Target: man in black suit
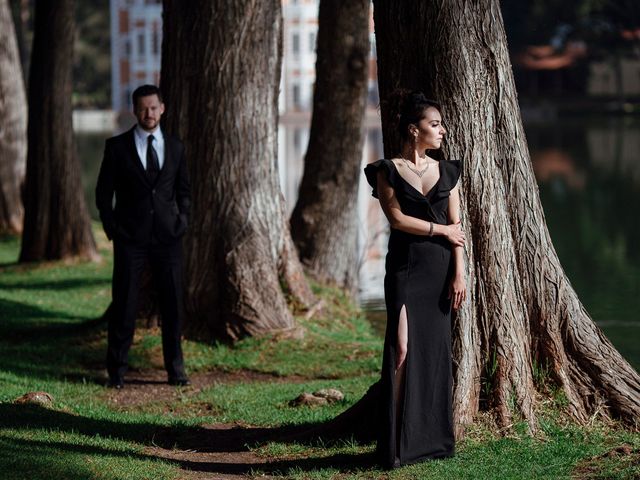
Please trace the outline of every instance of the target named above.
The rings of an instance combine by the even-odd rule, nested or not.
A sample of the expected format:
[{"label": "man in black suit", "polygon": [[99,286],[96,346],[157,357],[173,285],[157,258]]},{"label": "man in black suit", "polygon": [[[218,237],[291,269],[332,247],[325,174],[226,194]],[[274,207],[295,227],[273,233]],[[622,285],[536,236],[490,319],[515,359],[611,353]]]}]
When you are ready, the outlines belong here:
[{"label": "man in black suit", "polygon": [[177,139],[162,132],[159,123],[164,110],[160,89],[152,85],[144,85],[133,91],[133,109],[138,122],[131,130],[107,140],[96,189],[96,202],[105,233],[113,241],[114,263],[112,286],[113,312],[109,319],[108,334],[107,367],[110,387],[123,388],[129,348],[133,339],[138,303],[140,279],[146,264],[150,265],[154,282],[158,290],[162,323],[162,338],[164,362],[170,384],[184,386],[190,383],[185,373],[180,339],[183,307],[181,238],[187,228],[190,203],[190,188],[183,144]]}]

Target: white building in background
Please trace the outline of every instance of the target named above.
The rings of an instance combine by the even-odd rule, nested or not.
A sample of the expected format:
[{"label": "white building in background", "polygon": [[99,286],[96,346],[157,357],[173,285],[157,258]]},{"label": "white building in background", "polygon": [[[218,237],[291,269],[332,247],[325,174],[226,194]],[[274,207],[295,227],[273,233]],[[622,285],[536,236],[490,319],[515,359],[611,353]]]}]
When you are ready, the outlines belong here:
[{"label": "white building in background", "polygon": [[[284,21],[283,36],[284,51],[279,104],[280,108],[279,149],[279,168],[281,185],[290,212],[293,209],[303,171],[303,160],[308,144],[315,79],[316,46],[319,0],[282,0],[283,16]],[[375,48],[375,39],[373,31],[373,20],[372,15],[369,28],[371,44],[367,117],[365,121],[367,136],[364,149],[365,159],[369,161],[380,157],[382,147],[379,133],[380,123],[377,111],[378,96]],[[369,139],[371,130],[375,131],[373,137]]]},{"label": "white building in background", "polygon": [[278,167],[281,187],[286,200],[289,214],[293,209],[303,171],[303,158],[308,144],[315,77],[316,43],[319,0],[282,0],[283,18],[283,53],[279,103],[280,117],[278,135]]},{"label": "white building in background", "polygon": [[[319,0],[281,0],[283,11],[283,56],[279,103],[280,119],[278,134],[278,167],[281,187],[289,214],[294,207],[304,167],[304,156],[308,144],[315,79],[316,48]],[[162,6],[160,0],[110,0],[111,12],[112,79],[112,108],[116,113],[131,112],[131,94],[137,86],[147,83],[158,84],[161,61],[162,23]],[[371,198],[371,189],[362,175],[357,206],[359,219],[359,248],[363,265],[361,277],[361,299],[379,299],[383,296],[384,255],[386,251],[387,224],[376,201]],[[382,137],[377,109],[378,99],[375,41],[372,16],[369,27],[371,43],[368,102],[365,124],[366,135],[363,153],[363,165],[382,157]],[[346,204],[345,208],[355,208]]]},{"label": "white building in background", "polygon": [[318,12],[319,4],[318,0],[282,0],[283,15],[284,23],[283,27],[284,47],[282,78],[281,110],[293,112],[309,111],[312,106],[315,77],[316,39],[318,27]]},{"label": "white building in background", "polygon": [[[289,214],[295,205],[304,166],[304,157],[308,144],[315,79],[316,45],[319,0],[282,0],[284,24],[283,33],[284,52],[280,99],[280,121],[278,133],[278,166],[281,187]],[[360,278],[360,300],[373,301],[379,308],[383,293],[384,259],[388,234],[388,225],[377,202],[371,195],[371,188],[362,174],[357,206],[345,205],[345,208],[357,208],[359,221],[358,243],[362,268]],[[365,120],[365,137],[362,166],[382,157],[382,137],[378,110],[378,95],[375,41],[372,14],[369,25],[371,50],[370,55],[367,110]]]},{"label": "white building in background", "polygon": [[161,61],[162,27],[162,0],[110,0],[111,36],[112,90],[112,109],[118,113],[131,111],[131,94],[136,87],[143,84],[158,84]]}]

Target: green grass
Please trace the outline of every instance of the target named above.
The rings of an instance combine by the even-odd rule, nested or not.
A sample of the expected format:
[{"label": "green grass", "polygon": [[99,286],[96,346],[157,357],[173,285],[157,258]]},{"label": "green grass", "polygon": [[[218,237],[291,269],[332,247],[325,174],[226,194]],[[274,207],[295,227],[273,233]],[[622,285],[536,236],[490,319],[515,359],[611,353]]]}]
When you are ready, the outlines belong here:
[{"label": "green grass", "polygon": [[[219,344],[212,348],[205,344],[191,342],[186,344],[185,349],[192,370],[209,369],[213,366],[230,370],[244,369],[281,376],[289,376],[294,375],[311,378],[335,378],[367,374],[378,370],[382,348],[382,343],[365,318],[347,302],[346,298],[334,291],[328,292],[318,288],[316,292],[326,299],[322,317],[310,322],[301,321],[304,327],[305,334],[302,340],[266,338],[244,340],[232,347],[224,344]],[[159,341],[155,348],[160,348]]]},{"label": "green grass", "polygon": [[16,428],[3,430],[0,440],[0,462],[4,478],[47,478],[118,479],[125,478],[148,479],[172,479],[176,477],[176,469],[157,459],[144,454],[138,444],[116,439],[78,433],[61,431],[57,428],[51,431]]},{"label": "green grass", "polygon": [[[639,450],[640,436],[615,426],[596,423],[588,428],[578,428],[560,416],[561,395],[540,413],[541,432],[535,439],[526,435],[521,424],[507,437],[496,437],[488,420],[480,419],[457,449],[456,457],[386,472],[375,468],[372,457],[373,445],[347,440],[327,443],[318,439],[303,444],[275,435],[329,420],[358,400],[378,376],[382,341],[366,320],[340,293],[316,287],[316,293],[326,302],[321,316],[311,321],[300,320],[305,332],[303,340],[249,339],[232,346],[188,341],[184,344],[187,366],[192,375],[228,371],[227,380],[213,382],[200,390],[186,389],[171,397],[151,397],[134,405],[115,405],[103,385],[106,326],[100,319],[110,300],[111,256],[103,237],[99,236],[103,261],[99,263],[51,262],[23,266],[15,263],[20,245],[15,238],[0,238],[0,479],[176,479],[185,476],[178,462],[157,457],[154,448],[196,450],[215,444],[233,451],[247,450],[272,462],[265,466],[246,467],[246,472],[273,474],[295,479],[365,479],[382,478],[405,479],[509,479],[570,478],[577,465],[583,466],[579,478],[628,479],[640,477],[639,466],[625,457],[599,456],[624,443]],[[136,368],[160,368],[160,341],[157,329],[139,330],[131,354],[131,366]],[[288,403],[300,393],[332,386],[346,393],[343,401],[324,407],[293,407]],[[12,401],[27,391],[48,391],[55,399],[50,407],[16,405]],[[207,430],[207,424],[240,424],[240,433]],[[537,366],[536,382],[544,383],[546,366]],[[232,372],[245,372],[252,381],[243,381]]]}]

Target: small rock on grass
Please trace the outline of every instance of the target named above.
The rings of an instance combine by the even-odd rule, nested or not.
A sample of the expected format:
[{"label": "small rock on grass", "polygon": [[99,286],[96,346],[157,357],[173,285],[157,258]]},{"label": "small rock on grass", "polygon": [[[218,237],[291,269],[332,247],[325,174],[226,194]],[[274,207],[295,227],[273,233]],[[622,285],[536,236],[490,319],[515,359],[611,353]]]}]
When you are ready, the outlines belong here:
[{"label": "small rock on grass", "polygon": [[16,404],[28,404],[44,406],[51,406],[53,402],[53,397],[49,393],[41,391],[34,392],[29,392],[15,399],[13,403]]},{"label": "small rock on grass", "polygon": [[332,388],[327,389],[322,389],[312,393],[317,397],[321,397],[327,399],[328,402],[331,403],[343,400],[345,395],[339,390]]},{"label": "small rock on grass", "polygon": [[328,403],[327,399],[322,397],[317,397],[311,393],[305,392],[297,397],[293,400],[289,402],[290,406],[297,406],[306,405],[310,406],[323,405],[327,405]]},{"label": "small rock on grass", "polygon": [[312,393],[305,392],[289,402],[289,405],[294,407],[304,405],[312,406],[325,405],[339,401],[341,401],[344,397],[343,393],[336,389],[322,389]]}]

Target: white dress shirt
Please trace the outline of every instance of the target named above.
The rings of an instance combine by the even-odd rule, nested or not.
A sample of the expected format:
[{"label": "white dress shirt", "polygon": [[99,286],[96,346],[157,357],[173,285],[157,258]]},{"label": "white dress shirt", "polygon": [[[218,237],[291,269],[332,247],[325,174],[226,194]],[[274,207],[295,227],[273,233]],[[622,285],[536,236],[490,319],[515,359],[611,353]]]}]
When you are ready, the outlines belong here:
[{"label": "white dress shirt", "polygon": [[141,128],[140,125],[136,125],[134,132],[134,136],[137,152],[144,169],[146,170],[147,147],[148,143],[147,139],[149,135],[154,135],[153,146],[158,156],[159,168],[162,169],[165,157],[165,146],[164,137],[159,126],[153,131],[149,132]]}]

